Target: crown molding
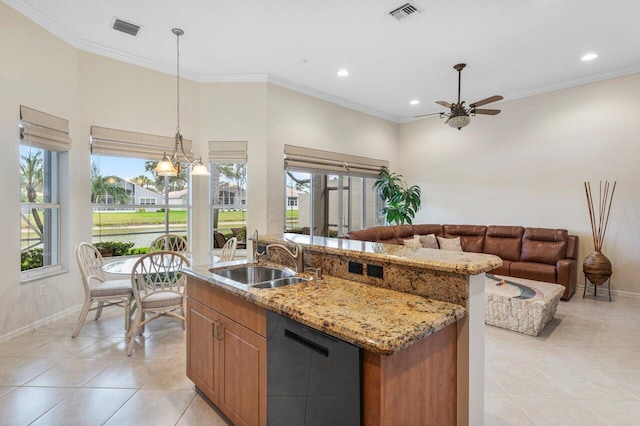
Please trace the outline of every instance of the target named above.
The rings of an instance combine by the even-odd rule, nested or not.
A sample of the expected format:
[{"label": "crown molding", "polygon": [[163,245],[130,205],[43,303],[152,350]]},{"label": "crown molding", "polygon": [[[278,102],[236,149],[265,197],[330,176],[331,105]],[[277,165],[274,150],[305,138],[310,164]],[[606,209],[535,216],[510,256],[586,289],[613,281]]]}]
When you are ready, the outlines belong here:
[{"label": "crown molding", "polygon": [[399,119],[395,116],[342,98],[305,86],[269,73],[267,82],[282,87],[322,100],[377,117],[391,122],[398,123]]}]

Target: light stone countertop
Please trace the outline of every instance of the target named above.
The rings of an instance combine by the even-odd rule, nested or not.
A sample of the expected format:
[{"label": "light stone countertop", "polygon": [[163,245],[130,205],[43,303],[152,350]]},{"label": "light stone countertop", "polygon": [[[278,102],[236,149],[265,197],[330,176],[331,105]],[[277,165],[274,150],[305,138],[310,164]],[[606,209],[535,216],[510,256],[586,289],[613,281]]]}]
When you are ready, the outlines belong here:
[{"label": "light stone countertop", "polygon": [[[467,313],[465,309],[458,305],[333,277],[327,276],[318,281],[312,280],[308,282],[270,289],[262,289],[238,287],[218,279],[210,270],[211,266],[203,265],[185,269],[185,274],[209,283],[265,308],[293,319],[301,323],[375,353],[383,355],[390,355],[465,317]],[[216,268],[222,269],[246,263],[246,260],[216,264]]]},{"label": "light stone countertop", "polygon": [[363,259],[380,262],[391,261],[395,264],[446,272],[468,275],[475,275],[492,270],[502,265],[502,261],[498,256],[480,253],[462,252],[424,248],[412,249],[403,245],[386,244],[364,241],[293,234],[281,234],[259,235],[259,243],[281,243],[286,239],[300,244],[307,247],[312,251],[330,254],[350,256],[356,259]]}]

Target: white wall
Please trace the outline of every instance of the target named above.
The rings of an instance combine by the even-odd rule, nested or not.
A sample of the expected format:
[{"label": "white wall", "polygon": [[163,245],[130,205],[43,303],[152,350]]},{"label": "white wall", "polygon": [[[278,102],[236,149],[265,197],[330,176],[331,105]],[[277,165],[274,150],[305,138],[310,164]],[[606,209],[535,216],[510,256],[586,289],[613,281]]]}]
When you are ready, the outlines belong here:
[{"label": "white wall", "polygon": [[[3,204],[0,220],[0,237],[5,248],[0,263],[3,274],[0,284],[0,338],[25,329],[36,322],[78,306],[83,300],[82,287],[73,249],[80,241],[91,241],[92,226],[90,199],[90,158],[89,135],[91,125],[170,136],[176,132],[175,76],[162,73],[76,50],[22,16],[6,5],[0,2],[1,50],[5,55],[0,63],[0,138],[5,148],[5,155],[0,156],[1,177],[0,194]],[[193,152],[207,161],[209,140],[248,141],[248,230],[259,229],[261,233],[282,231],[284,220],[283,144],[287,143],[379,158],[394,159],[398,125],[265,83],[237,83],[203,84],[181,79],[181,131],[185,137],[193,140]],[[69,156],[69,175],[64,177],[68,184],[68,209],[63,212],[63,224],[69,233],[64,243],[68,273],[20,285],[19,246],[19,221],[20,185],[18,120],[20,104],[69,119],[73,144]],[[193,204],[191,241],[196,259],[206,259],[209,249],[209,195],[205,181],[192,178]],[[47,296],[39,297],[40,284],[47,285]]]},{"label": "white wall", "polygon": [[398,135],[398,126],[394,123],[353,110],[335,105],[279,86],[268,85],[268,178],[269,198],[267,206],[268,212],[268,232],[282,232],[284,224],[284,164],[283,157],[285,144],[294,145],[348,154],[387,160],[393,165],[396,158]]},{"label": "white wall", "polygon": [[[0,51],[2,55],[0,62],[0,143],[4,152],[0,157],[0,201],[0,239],[2,247],[0,259],[0,295],[0,336],[57,313],[81,302],[82,289],[78,283],[79,275],[74,268],[68,273],[26,284],[20,284],[20,231],[19,208],[20,202],[19,105],[23,105],[71,120],[70,133],[75,145],[81,133],[75,123],[78,112],[77,91],[76,50],[48,33],[4,4],[0,2]],[[72,192],[66,200],[68,208],[61,213],[64,227],[82,220],[85,215],[79,207],[80,203],[77,194]],[[62,249],[70,256],[79,233],[77,228],[72,227]],[[82,174],[72,165],[68,175],[62,176],[63,183],[78,181]],[[72,149],[68,156],[68,164],[75,165],[79,159],[79,153]],[[39,296],[39,285],[46,285],[46,296]]]},{"label": "white wall", "polygon": [[398,172],[402,173],[410,184],[419,184],[423,191],[423,206],[414,223],[487,224],[563,228],[580,237],[579,284],[583,282],[582,259],[593,250],[589,218],[583,182],[618,181],[603,251],[613,262],[612,288],[640,294],[640,258],[637,253],[640,242],[640,193],[637,189],[640,181],[640,127],[636,125],[640,112],[640,74],[623,77],[496,104],[503,111],[498,116],[474,116],[470,125],[460,131],[445,125],[437,116],[400,125]]}]

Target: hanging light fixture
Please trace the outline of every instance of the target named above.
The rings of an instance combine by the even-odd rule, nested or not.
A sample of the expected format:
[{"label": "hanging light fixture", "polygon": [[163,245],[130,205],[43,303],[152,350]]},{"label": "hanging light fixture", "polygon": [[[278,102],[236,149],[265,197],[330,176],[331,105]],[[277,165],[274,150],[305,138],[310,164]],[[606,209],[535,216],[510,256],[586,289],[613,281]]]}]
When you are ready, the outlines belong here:
[{"label": "hanging light fixture", "polygon": [[191,176],[209,176],[210,174],[207,168],[202,162],[201,157],[196,160],[192,160],[187,154],[184,149],[183,142],[183,137],[180,131],[180,65],[179,61],[180,57],[179,39],[185,32],[179,28],[173,28],[172,33],[176,35],[177,43],[177,123],[174,150],[170,158],[164,152],[162,160],[154,167],[154,172],[159,176],[178,176],[182,170],[182,168],[179,157],[180,153],[190,164],[186,167],[191,169]]}]

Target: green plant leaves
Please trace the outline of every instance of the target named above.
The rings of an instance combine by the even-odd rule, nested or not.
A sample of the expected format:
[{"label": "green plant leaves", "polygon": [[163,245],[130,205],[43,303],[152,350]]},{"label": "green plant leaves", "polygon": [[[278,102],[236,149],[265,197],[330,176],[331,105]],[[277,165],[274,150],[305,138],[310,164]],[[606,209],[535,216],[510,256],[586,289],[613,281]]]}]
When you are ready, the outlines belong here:
[{"label": "green plant leaves", "polygon": [[421,208],[421,190],[419,186],[415,185],[408,187],[406,183],[402,180],[402,176],[392,172],[386,167],[382,167],[373,187],[379,194],[382,199],[385,203],[382,212],[388,224],[402,224],[407,223],[411,224],[416,212]]}]

